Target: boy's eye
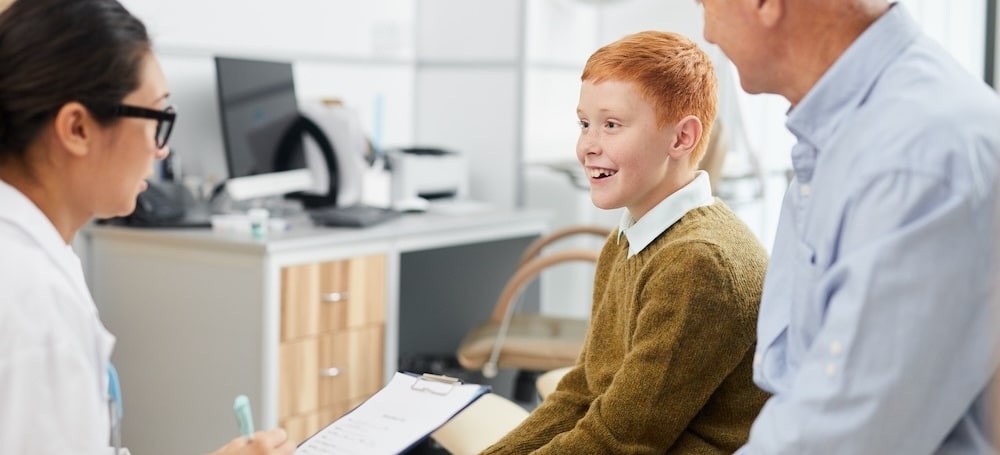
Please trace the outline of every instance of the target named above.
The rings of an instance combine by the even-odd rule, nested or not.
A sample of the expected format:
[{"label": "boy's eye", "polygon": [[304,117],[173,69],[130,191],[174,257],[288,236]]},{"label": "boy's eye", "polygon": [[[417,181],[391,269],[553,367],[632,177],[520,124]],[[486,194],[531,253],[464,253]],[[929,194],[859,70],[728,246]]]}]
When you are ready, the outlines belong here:
[{"label": "boy's eye", "polygon": [[609,129],[613,129],[619,126],[619,125],[613,122],[606,122],[605,125],[605,127]]},{"label": "boy's eye", "polygon": [[583,120],[579,120],[581,121],[578,121],[578,126],[581,128],[585,128],[589,127],[589,122]]}]

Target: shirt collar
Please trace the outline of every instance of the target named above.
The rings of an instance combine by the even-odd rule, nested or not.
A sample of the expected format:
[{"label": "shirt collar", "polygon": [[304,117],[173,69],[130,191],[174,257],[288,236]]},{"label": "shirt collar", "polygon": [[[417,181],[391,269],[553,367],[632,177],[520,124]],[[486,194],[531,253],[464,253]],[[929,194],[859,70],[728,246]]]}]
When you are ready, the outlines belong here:
[{"label": "shirt collar", "polygon": [[97,311],[83,275],[80,260],[73,250],[71,245],[67,244],[49,219],[28,197],[12,186],[0,179],[0,207],[4,208],[0,213],[0,223],[8,223],[21,230],[48,256],[74,287],[80,298],[78,302],[84,310],[96,315]]},{"label": "shirt collar", "polygon": [[0,179],[0,207],[5,207],[0,213],[0,222],[7,222],[19,228],[39,246],[57,264],[70,276],[78,290],[89,298],[90,294],[85,285],[81,276],[77,272],[80,267],[80,262],[71,245],[67,244],[50,220],[31,200],[17,189]]},{"label": "shirt collar", "polygon": [[52,223],[30,199],[20,191],[4,181],[0,179],[0,206],[4,207],[4,211],[0,211],[0,220],[4,220],[22,228],[28,236],[32,238],[49,253],[61,257],[67,245]]},{"label": "shirt collar", "polygon": [[865,102],[868,94],[892,59],[916,39],[920,30],[902,4],[894,3],[888,11],[859,36],[788,115],[787,127],[796,137],[799,143],[792,150],[793,167],[800,181],[810,181],[817,151],[829,145],[843,121],[851,116],[856,108]]},{"label": "shirt collar", "polygon": [[640,252],[663,232],[678,221],[689,211],[696,208],[714,204],[708,172],[697,170],[695,179],[664,199],[638,220],[634,220],[628,210],[623,211],[619,225],[617,242],[624,235],[629,243],[628,257],[632,257]]}]

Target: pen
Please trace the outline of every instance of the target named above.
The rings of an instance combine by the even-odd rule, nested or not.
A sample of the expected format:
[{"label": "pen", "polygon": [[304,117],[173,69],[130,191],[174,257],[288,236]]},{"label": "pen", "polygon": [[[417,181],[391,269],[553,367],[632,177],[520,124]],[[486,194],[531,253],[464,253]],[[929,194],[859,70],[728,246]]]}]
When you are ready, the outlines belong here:
[{"label": "pen", "polygon": [[254,428],[251,409],[249,400],[246,395],[240,395],[236,397],[234,404],[234,409],[239,427],[240,433],[249,441],[254,432]]}]

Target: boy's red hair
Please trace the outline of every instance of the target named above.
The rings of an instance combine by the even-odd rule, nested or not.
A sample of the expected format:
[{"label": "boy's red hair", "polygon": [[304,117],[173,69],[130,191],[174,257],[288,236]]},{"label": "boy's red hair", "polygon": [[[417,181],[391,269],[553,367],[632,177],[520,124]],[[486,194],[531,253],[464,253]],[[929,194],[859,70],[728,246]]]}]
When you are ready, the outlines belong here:
[{"label": "boy's red hair", "polygon": [[657,125],[661,128],[678,121],[689,114],[701,119],[703,132],[696,147],[690,156],[692,165],[697,164],[705,154],[712,126],[717,113],[717,82],[713,66],[708,56],[692,41],[677,33],[654,31],[646,31],[626,36],[597,50],[588,60],[580,80],[598,83],[607,80],[631,82],[637,85],[641,97],[652,104],[657,116]]}]

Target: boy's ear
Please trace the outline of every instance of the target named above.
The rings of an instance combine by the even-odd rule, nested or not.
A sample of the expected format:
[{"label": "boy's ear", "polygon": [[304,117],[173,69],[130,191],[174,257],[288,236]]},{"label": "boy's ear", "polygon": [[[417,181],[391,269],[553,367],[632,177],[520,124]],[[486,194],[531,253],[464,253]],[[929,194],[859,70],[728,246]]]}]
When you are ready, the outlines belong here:
[{"label": "boy's ear", "polygon": [[690,154],[698,144],[703,132],[703,127],[699,118],[693,115],[689,115],[681,119],[676,125],[675,130],[674,141],[669,153],[671,157],[676,160],[680,160]]},{"label": "boy's ear", "polygon": [[53,125],[56,140],[73,156],[82,157],[88,153],[97,131],[97,125],[95,120],[88,109],[79,102],[69,102],[61,107],[55,117]]}]

